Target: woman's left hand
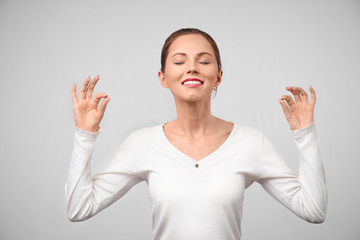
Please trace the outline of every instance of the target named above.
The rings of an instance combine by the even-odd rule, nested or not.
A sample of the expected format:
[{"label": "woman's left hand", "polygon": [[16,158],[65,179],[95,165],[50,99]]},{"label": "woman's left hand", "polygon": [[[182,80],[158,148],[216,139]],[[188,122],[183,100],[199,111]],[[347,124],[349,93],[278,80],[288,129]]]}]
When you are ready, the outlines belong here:
[{"label": "woman's left hand", "polygon": [[309,104],[308,100],[308,96],[306,92],[302,88],[298,87],[286,87],[286,90],[290,91],[294,95],[295,103],[290,95],[282,95],[279,100],[279,102],[281,105],[285,116],[290,126],[290,130],[294,130],[303,128],[311,124],[314,120],[314,108],[316,100],[316,95],[314,90],[310,85],[309,87],[311,94],[311,99]]}]

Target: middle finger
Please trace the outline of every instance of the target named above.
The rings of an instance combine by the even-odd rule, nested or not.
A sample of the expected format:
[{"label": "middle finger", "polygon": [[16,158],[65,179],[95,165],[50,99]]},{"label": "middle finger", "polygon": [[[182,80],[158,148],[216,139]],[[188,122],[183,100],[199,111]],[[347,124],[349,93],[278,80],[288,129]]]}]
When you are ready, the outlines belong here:
[{"label": "middle finger", "polygon": [[297,87],[298,92],[301,94],[302,101],[308,103],[308,96],[306,92],[307,91],[304,91],[301,87]]},{"label": "middle finger", "polygon": [[302,101],[300,96],[299,91],[297,88],[298,87],[287,87],[286,89],[291,92],[294,96],[296,102],[300,102]]}]

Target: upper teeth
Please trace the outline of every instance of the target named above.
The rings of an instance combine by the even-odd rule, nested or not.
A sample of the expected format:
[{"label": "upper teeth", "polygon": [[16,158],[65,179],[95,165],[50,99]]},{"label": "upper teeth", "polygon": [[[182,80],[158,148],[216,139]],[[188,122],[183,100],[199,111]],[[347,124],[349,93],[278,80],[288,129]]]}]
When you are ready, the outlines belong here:
[{"label": "upper teeth", "polygon": [[201,82],[199,81],[187,81],[183,84],[185,85],[186,84],[201,84]]}]

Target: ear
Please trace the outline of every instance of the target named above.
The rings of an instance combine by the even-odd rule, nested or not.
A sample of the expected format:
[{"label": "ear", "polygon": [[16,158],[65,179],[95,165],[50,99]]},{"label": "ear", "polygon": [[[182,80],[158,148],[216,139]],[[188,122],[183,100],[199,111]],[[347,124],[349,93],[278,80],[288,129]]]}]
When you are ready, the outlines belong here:
[{"label": "ear", "polygon": [[215,84],[216,88],[220,83],[222,79],[223,71],[224,70],[221,70],[218,72],[217,79],[217,80]]},{"label": "ear", "polygon": [[164,73],[160,70],[159,69],[158,75],[161,85],[166,88],[170,88],[169,87],[167,84],[166,79]]}]

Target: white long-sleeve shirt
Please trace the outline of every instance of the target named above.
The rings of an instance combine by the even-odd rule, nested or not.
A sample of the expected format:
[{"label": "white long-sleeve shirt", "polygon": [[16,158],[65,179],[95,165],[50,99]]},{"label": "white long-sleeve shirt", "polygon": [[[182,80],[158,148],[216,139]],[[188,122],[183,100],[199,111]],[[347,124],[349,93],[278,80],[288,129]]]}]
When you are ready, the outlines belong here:
[{"label": "white long-sleeve shirt", "polygon": [[105,170],[92,176],[90,169],[90,164],[97,137],[101,131],[90,133],[75,127],[74,148],[65,187],[68,216],[71,221],[84,221],[118,200],[135,185],[143,180],[147,183],[152,205],[152,239],[160,240],[239,240],[241,236],[241,222],[244,191],[256,180],[268,193],[298,216],[310,222],[321,223],[325,218],[327,203],[327,192],[323,165],[316,133],[315,122],[306,127],[292,131],[299,154],[299,171],[298,175],[291,171],[270,141],[261,131],[235,123],[232,131],[224,143],[212,153],[200,160],[195,160],[183,153],[170,143],[163,131],[163,124],[135,130],[123,141]]}]

